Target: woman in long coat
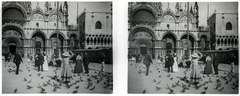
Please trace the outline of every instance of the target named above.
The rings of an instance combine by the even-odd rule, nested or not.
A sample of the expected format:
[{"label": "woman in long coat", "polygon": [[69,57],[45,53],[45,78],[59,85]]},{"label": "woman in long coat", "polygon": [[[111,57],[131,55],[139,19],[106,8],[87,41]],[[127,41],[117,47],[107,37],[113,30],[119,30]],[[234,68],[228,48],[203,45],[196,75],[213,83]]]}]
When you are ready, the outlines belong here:
[{"label": "woman in long coat", "polygon": [[79,74],[83,72],[83,67],[82,62],[83,64],[83,57],[79,54],[81,53],[77,53],[76,60],[76,64],[74,69],[74,73],[78,73],[78,75],[81,75]]},{"label": "woman in long coat", "polygon": [[[73,55],[74,54],[70,51],[66,51],[62,54],[63,68],[62,67],[61,77],[62,81],[60,82],[60,86],[63,82],[68,84],[72,78],[71,66],[69,62],[69,60]],[[72,54],[69,54],[70,53]]]},{"label": "woman in long coat", "polygon": [[212,62],[213,64],[212,59],[208,53],[206,59],[206,64],[204,70],[204,74],[207,74],[209,77],[209,73],[210,75],[213,71],[212,70]]},{"label": "woman in long coat", "polygon": [[193,63],[189,66],[192,66],[190,67],[191,69],[190,78],[191,82],[189,83],[194,83],[192,84],[196,85],[200,82],[201,76],[200,69],[199,68],[198,61],[202,58],[202,54],[200,52],[194,53],[193,52],[192,56],[191,60],[192,58],[191,62]]}]

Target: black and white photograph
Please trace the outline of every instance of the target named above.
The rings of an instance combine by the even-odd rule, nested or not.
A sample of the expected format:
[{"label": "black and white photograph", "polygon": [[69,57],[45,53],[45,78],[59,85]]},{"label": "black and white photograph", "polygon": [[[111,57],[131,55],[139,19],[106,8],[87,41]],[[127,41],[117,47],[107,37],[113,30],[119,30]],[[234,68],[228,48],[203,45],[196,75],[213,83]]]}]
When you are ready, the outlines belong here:
[{"label": "black and white photograph", "polygon": [[112,35],[113,24],[112,2],[108,1],[101,2],[57,1],[2,1],[2,70],[2,94],[79,94],[112,94],[113,90],[113,57],[112,46],[113,40]]},{"label": "black and white photograph", "polygon": [[127,83],[128,88],[127,90],[128,94],[239,94],[239,82],[238,39],[238,2],[128,2],[128,66],[128,78]]}]

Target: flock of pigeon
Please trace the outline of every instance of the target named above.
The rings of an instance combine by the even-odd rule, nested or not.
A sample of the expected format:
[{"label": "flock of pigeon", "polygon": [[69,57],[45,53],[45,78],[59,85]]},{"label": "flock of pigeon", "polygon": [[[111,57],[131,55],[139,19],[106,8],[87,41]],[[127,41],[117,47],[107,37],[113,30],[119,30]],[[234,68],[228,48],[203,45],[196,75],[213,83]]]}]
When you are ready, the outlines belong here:
[{"label": "flock of pigeon", "polygon": [[[28,92],[35,92],[32,90],[38,90],[40,94],[41,92],[42,94],[51,93],[55,93],[62,92],[67,90],[71,91],[65,93],[74,93],[72,94],[79,93],[103,93],[107,92],[108,93],[112,93],[113,87],[113,78],[112,73],[106,72],[101,72],[96,69],[101,69],[99,68],[95,68],[95,64],[89,64],[90,68],[89,73],[90,71],[89,75],[85,74],[86,75],[78,75],[73,73],[73,77],[69,84],[65,84],[63,83],[62,85],[60,84],[61,78],[60,79],[61,70],[57,70],[53,67],[49,67],[49,71],[43,72],[37,72],[37,69],[33,67],[33,63],[25,63],[20,65],[20,73],[18,74],[24,74],[24,77],[19,76],[14,79],[18,79],[23,78],[21,83],[27,84],[24,86],[15,86],[18,88],[13,89],[13,91],[11,92],[18,93],[20,88],[21,90],[25,87],[26,88]],[[5,75],[15,75],[15,73],[16,67],[14,63],[4,63],[4,67],[2,68],[7,68],[7,72],[5,72],[9,74],[2,74]],[[21,92],[19,93],[23,93],[25,92]],[[13,86],[15,85],[10,85]]]},{"label": "flock of pigeon", "polygon": [[[191,71],[184,68],[179,68],[179,72],[177,73],[167,73],[167,69],[164,69],[164,64],[158,64],[154,63],[154,64],[150,66],[149,73],[150,74],[152,74],[152,78],[151,76],[145,76],[146,69],[145,65],[141,63],[137,64],[133,61],[134,62],[129,61],[129,68],[135,69],[140,76],[142,76],[145,81],[145,86],[140,86],[138,87],[143,87],[142,93],[140,89],[136,92],[145,94],[146,93],[160,93],[167,94],[165,93],[172,94],[178,93],[180,94],[184,93],[205,94],[215,94],[222,93],[224,94],[224,89],[233,91],[233,93],[225,93],[226,94],[238,94],[239,83],[238,79],[239,79],[238,71],[237,73],[232,73],[228,72],[225,70],[221,70],[219,71],[219,75],[214,76],[214,75],[207,76],[203,74],[200,82],[197,86],[190,84],[190,73]],[[230,65],[219,64],[219,69],[220,67],[224,69],[225,67]],[[204,69],[204,66],[200,64],[200,68],[202,74]],[[151,85],[152,83],[154,87],[155,85],[154,89]],[[134,79],[135,82],[137,82],[137,79]],[[148,79],[153,79],[152,81]],[[164,83],[160,82],[164,81]]]}]

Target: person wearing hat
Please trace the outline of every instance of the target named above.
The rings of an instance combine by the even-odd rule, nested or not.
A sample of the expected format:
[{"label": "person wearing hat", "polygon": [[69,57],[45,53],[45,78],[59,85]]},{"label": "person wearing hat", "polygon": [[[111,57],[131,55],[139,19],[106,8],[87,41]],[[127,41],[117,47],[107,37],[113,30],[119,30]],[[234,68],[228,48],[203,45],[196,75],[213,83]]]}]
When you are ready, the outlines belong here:
[{"label": "person wearing hat", "polygon": [[190,69],[191,68],[190,78],[191,82],[189,83],[194,83],[192,84],[196,85],[200,82],[201,76],[201,75],[199,67],[198,62],[202,57],[203,56],[200,52],[196,51],[198,52],[194,52],[191,56],[192,58],[191,62],[192,62]]},{"label": "person wearing hat", "polygon": [[[73,55],[74,54],[70,51],[65,51],[62,55],[62,61],[63,65],[61,75],[62,82],[61,80],[60,85],[64,82],[64,83],[68,84],[72,78],[71,65],[69,64],[69,60]],[[72,54],[69,54],[70,53]]]},{"label": "person wearing hat", "polygon": [[82,65],[83,61],[82,53],[80,56],[80,52],[78,52],[76,58],[76,64],[74,68],[74,73],[78,73],[79,77],[82,72],[83,74],[83,63]]},{"label": "person wearing hat", "polygon": [[148,76],[150,64],[153,63],[151,57],[150,56],[150,52],[148,52],[148,55],[147,53],[144,59],[144,61],[143,61],[146,66],[146,74],[144,75]]},{"label": "person wearing hat", "polygon": [[18,50],[18,51],[15,55],[14,59],[13,60],[16,65],[16,73],[14,74],[18,75],[19,73],[19,68],[22,61],[23,64],[23,62],[22,58],[20,54],[20,50]]},{"label": "person wearing hat", "polygon": [[205,54],[207,55],[206,60],[206,64],[204,68],[204,74],[207,74],[208,78],[210,73],[211,74],[213,72],[212,69],[212,65],[213,61],[212,63],[212,58],[211,58],[209,53]]}]

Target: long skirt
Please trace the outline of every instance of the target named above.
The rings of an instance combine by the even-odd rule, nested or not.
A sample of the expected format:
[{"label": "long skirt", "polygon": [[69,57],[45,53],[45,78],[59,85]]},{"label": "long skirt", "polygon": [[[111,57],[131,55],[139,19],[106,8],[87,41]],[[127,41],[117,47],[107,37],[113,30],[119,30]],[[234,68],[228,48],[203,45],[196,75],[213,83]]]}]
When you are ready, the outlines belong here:
[{"label": "long skirt", "polygon": [[194,64],[191,69],[191,71],[190,78],[192,82],[196,83],[200,82],[201,76],[199,66]]},{"label": "long skirt", "polygon": [[72,77],[72,75],[71,68],[69,64],[64,64],[61,75],[61,78],[64,80],[62,81],[69,82]]},{"label": "long skirt", "polygon": [[213,73],[212,68],[211,61],[207,61],[207,62],[204,69],[204,74],[209,74]]},{"label": "long skirt", "polygon": [[83,68],[82,61],[80,60],[76,60],[76,64],[74,69],[74,73],[82,73],[83,72]]}]

